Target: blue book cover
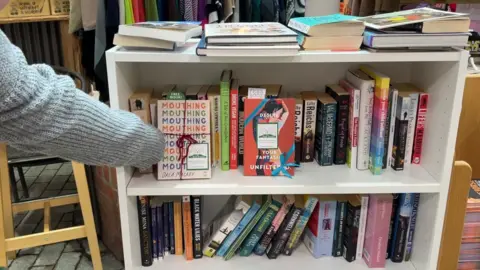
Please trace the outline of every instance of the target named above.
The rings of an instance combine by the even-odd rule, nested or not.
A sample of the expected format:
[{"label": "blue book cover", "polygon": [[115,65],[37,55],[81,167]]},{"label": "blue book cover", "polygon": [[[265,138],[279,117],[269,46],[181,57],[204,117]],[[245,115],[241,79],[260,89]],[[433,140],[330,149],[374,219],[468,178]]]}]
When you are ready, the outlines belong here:
[{"label": "blue book cover", "polygon": [[151,220],[152,240],[152,255],[153,259],[157,259],[158,257],[157,232],[157,207],[153,205],[151,205]]},{"label": "blue book cover", "polygon": [[405,247],[407,242],[407,234],[409,227],[411,214],[412,214],[413,203],[414,197],[414,193],[404,193],[400,195],[397,215],[395,220],[392,239],[391,252],[391,260],[394,262],[402,262],[404,258]]},{"label": "blue book cover", "polygon": [[405,261],[409,261],[412,253],[413,243],[414,231],[415,233],[416,220],[418,212],[418,207],[419,203],[420,195],[419,193],[415,193],[414,195],[412,212],[411,217],[408,234],[406,247],[405,256]]},{"label": "blue book cover", "polygon": [[301,17],[293,18],[289,21],[291,22],[292,21],[307,25],[308,26],[314,26],[323,24],[327,24],[336,23],[354,20],[358,18],[359,17],[336,13],[338,14],[333,14],[324,16],[306,17]]},{"label": "blue book cover", "polygon": [[169,211],[168,202],[164,202],[163,207],[163,223],[164,241],[164,253],[169,252],[170,250],[169,235]]},{"label": "blue book cover", "polygon": [[169,202],[168,204],[169,210],[169,217],[168,221],[169,225],[169,236],[170,250],[170,254],[175,254],[175,247],[174,228],[174,217],[173,202]]},{"label": "blue book cover", "polygon": [[157,216],[157,229],[156,227],[157,235],[157,257],[159,258],[163,258],[164,256],[164,241],[163,222],[163,204],[161,204],[156,208]]},{"label": "blue book cover", "polygon": [[337,206],[337,201],[322,201],[320,200],[312,215],[305,233],[304,242],[307,248],[312,254],[315,259],[323,256],[332,256],[335,226],[335,222]]},{"label": "blue book cover", "polygon": [[253,204],[249,209],[235,228],[227,237],[223,242],[220,248],[217,252],[217,255],[223,257],[227,252],[230,247],[237,238],[254,217],[260,208],[261,206],[257,203],[253,203]]}]

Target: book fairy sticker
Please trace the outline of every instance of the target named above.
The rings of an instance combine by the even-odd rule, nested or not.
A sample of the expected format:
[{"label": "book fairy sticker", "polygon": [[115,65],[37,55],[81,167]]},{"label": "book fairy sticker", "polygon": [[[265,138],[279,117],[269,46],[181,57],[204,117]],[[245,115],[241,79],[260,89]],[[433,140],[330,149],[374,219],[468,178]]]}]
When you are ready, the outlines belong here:
[{"label": "book fairy sticker", "polygon": [[191,144],[189,148],[189,152],[186,163],[187,167],[187,170],[208,170],[209,168],[209,154],[208,156],[209,144],[207,143],[199,143],[197,144]]},{"label": "book fairy sticker", "polygon": [[264,99],[266,96],[266,89],[264,88],[248,88],[248,98],[251,99]]},{"label": "book fairy sticker", "polygon": [[261,123],[257,124],[257,141],[258,149],[277,149],[278,147],[278,124],[276,123]]}]

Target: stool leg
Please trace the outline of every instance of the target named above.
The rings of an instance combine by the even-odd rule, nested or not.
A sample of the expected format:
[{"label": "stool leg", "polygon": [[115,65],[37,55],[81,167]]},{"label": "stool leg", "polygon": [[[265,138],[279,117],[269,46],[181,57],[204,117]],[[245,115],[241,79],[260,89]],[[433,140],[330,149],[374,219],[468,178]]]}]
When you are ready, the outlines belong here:
[{"label": "stool leg", "polygon": [[[2,202],[2,206],[3,214],[1,215],[3,218],[3,224],[4,238],[9,239],[14,237],[13,215],[12,211],[11,190],[9,172],[8,166],[7,151],[6,144],[0,144],[0,197]],[[15,259],[16,255],[16,252],[12,251],[7,253],[7,257],[10,259]],[[0,259],[0,264],[2,263],[2,259]],[[4,256],[1,253],[0,256]],[[5,243],[3,241],[3,246]]]},{"label": "stool leg", "polygon": [[92,261],[95,270],[102,270],[102,265],[100,251],[93,216],[92,208],[86,176],[85,167],[84,165],[76,162],[72,162],[73,170],[81,209],[88,241],[91,253]]},{"label": "stool leg", "polygon": [[[6,145],[0,143],[0,183],[6,182],[10,181],[7,168],[8,166],[6,155]],[[0,221],[0,267],[8,267],[8,263],[7,256],[5,241],[6,237],[6,234],[4,222]],[[0,219],[3,219],[4,215],[3,210],[3,200],[0,200]],[[0,195],[4,196],[3,195],[2,188],[3,188],[0,184]]]}]

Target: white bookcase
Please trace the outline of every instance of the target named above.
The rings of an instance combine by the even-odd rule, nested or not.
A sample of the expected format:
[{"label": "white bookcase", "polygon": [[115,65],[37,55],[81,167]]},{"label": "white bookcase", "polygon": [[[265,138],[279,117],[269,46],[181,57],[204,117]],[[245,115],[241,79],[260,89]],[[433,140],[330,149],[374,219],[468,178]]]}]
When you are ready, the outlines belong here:
[{"label": "white bookcase", "polygon": [[[291,92],[306,90],[324,91],[325,84],[338,82],[349,68],[367,64],[390,76],[393,82],[411,82],[423,88],[430,96],[421,165],[413,166],[402,172],[387,171],[380,176],[373,176],[370,172],[351,170],[344,166],[321,167],[314,163],[304,164],[297,170],[293,179],[278,177],[243,177],[241,169],[225,172],[215,169],[210,180],[156,181],[153,175],[136,175],[131,167],[117,168],[117,174],[122,234],[126,269],[141,269],[139,231],[137,213],[136,195],[160,196],[179,195],[275,194],[313,194],[390,193],[419,192],[421,196],[413,249],[413,256],[410,262],[395,264],[387,261],[386,270],[413,269],[436,270],[448,192],[466,71],[468,55],[466,51],[430,52],[370,53],[365,51],[353,52],[327,52],[323,51],[301,52],[295,57],[242,57],[204,58],[195,56],[195,42],[178,51],[168,52],[114,48],[107,52],[107,60],[111,107],[115,109],[128,110],[128,98],[136,90],[148,87],[159,87],[166,84],[188,85],[193,84],[218,84],[222,69],[232,69],[241,84],[258,84],[277,83],[283,85],[283,90]],[[281,256],[275,261],[253,255],[247,258],[237,256],[229,261],[224,261],[220,258],[205,258],[188,262],[181,256],[169,256],[163,261],[155,262],[151,269],[193,269],[197,270],[218,269],[243,270],[255,268],[263,270],[302,269],[319,266],[323,269],[347,270],[363,270],[368,269],[361,259],[349,264],[342,258],[327,258],[314,259],[302,245],[291,257]]]}]

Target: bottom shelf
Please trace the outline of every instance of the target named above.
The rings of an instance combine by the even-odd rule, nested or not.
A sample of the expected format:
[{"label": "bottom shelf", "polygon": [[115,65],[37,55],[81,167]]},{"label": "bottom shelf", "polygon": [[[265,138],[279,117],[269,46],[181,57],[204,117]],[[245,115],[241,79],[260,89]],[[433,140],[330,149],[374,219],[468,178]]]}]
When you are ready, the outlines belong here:
[{"label": "bottom shelf", "polygon": [[[191,270],[214,269],[243,270],[251,269],[274,270],[290,270],[294,269],[299,270],[310,269],[314,266],[321,266],[321,269],[336,270],[364,270],[371,269],[361,260],[356,260],[355,262],[349,263],[341,257],[325,257],[317,259],[313,258],[310,253],[302,243],[295,251],[292,256],[280,256],[275,260],[270,260],[265,256],[257,256],[253,254],[248,257],[241,257],[237,255],[229,261],[225,261],[221,258],[217,257],[213,258],[204,257],[204,258],[187,262],[183,256],[167,255],[165,259],[157,261],[150,267],[144,267],[141,269],[160,269],[164,270],[173,269]],[[396,263],[387,260],[387,265],[385,269],[392,270],[415,270],[415,267],[410,262]]]}]

